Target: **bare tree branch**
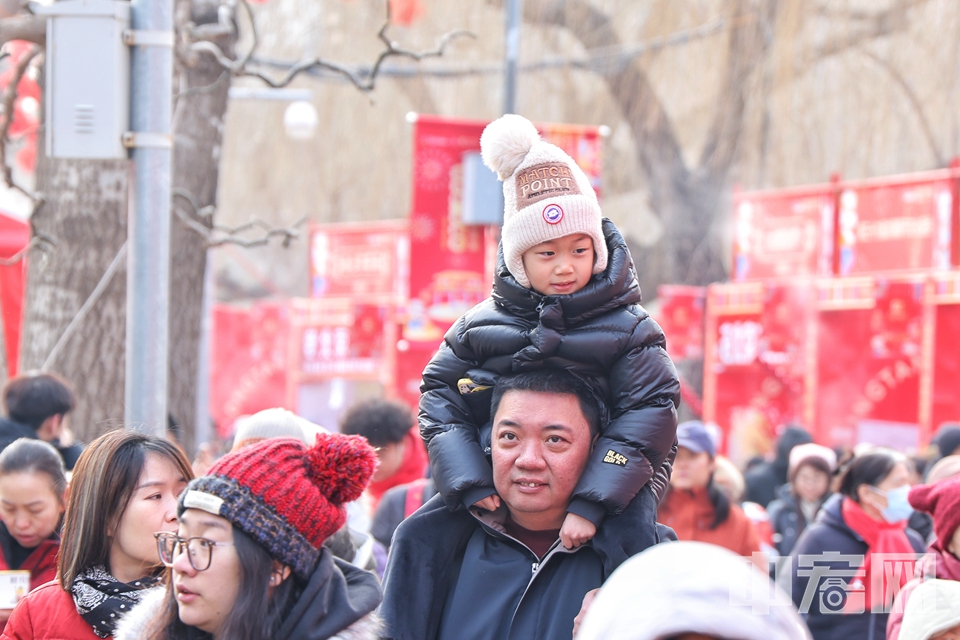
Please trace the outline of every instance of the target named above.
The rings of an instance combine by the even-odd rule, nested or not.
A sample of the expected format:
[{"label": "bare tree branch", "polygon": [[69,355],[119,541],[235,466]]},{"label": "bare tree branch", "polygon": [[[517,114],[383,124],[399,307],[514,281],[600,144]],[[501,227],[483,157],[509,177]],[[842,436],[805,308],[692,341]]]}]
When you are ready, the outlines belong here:
[{"label": "bare tree branch", "polygon": [[14,40],[21,40],[44,46],[46,41],[46,19],[42,17],[33,15],[18,15],[0,19],[0,46]]},{"label": "bare tree branch", "polygon": [[[772,32],[775,23],[778,3],[774,0],[753,3],[748,0],[739,0],[733,3],[727,58],[722,84],[702,151],[698,168],[703,175],[709,175],[711,180],[723,182],[738,156],[746,120],[745,116],[747,100],[751,87],[749,80],[754,71],[760,69],[773,40]],[[757,14],[746,13],[751,6],[757,7]]]},{"label": "bare tree branch", "polygon": [[940,150],[923,106],[923,102],[918,97],[910,84],[899,70],[894,67],[890,62],[880,57],[867,49],[858,47],[858,51],[888,73],[902,90],[906,96],[919,122],[922,131],[938,167],[947,167],[947,160]]},{"label": "bare tree branch", "polygon": [[[665,181],[670,176],[686,176],[689,172],[672,122],[663,104],[657,95],[639,60],[635,59],[605,75],[612,96],[616,101],[626,121],[630,122],[640,159],[648,176],[662,176]],[[585,0],[525,0],[524,5],[524,19],[533,24],[550,25],[569,29],[587,50],[620,46],[621,39],[609,17]],[[651,187],[657,190],[664,181],[651,178]],[[493,6],[503,6],[503,0],[487,0]]]},{"label": "bare tree branch", "polygon": [[199,29],[191,29],[191,35],[195,41],[190,46],[191,53],[205,53],[214,57],[221,66],[235,76],[256,77],[272,88],[281,88],[287,86],[299,74],[315,69],[325,69],[341,75],[360,90],[366,93],[372,92],[382,64],[388,57],[399,57],[420,61],[426,58],[442,56],[449,43],[456,38],[465,36],[476,37],[473,33],[461,30],[447,33],[441,37],[435,49],[419,52],[403,48],[386,34],[390,25],[389,10],[389,3],[387,3],[387,18],[378,33],[379,39],[386,45],[369,70],[355,69],[342,64],[319,57],[302,61],[290,66],[280,78],[275,78],[263,70],[251,66],[252,59],[259,42],[254,16],[246,0],[239,0],[247,13],[251,25],[252,45],[243,57],[234,60],[225,55],[219,46],[212,41],[212,36],[222,36],[221,25],[216,25],[213,31],[206,34]]},{"label": "bare tree branch", "polygon": [[852,29],[841,37],[836,37],[817,47],[805,62],[803,69],[811,68],[823,59],[858,48],[863,43],[906,30],[909,26],[908,13],[909,9],[929,2],[929,0],[900,0],[888,9],[868,14],[861,12],[853,16],[856,28]]},{"label": "bare tree branch", "polygon": [[[258,218],[238,226],[232,227],[213,224],[214,206],[199,207],[199,202],[195,196],[181,189],[173,189],[173,196],[181,198],[189,204],[193,211],[193,216],[174,204],[174,213],[185,226],[199,235],[205,240],[207,247],[215,247],[230,244],[247,247],[263,246],[268,244],[271,238],[278,237],[282,238],[281,243],[286,249],[293,240],[300,238],[299,228],[307,221],[307,217],[303,216],[288,228],[278,228]],[[259,230],[263,232],[262,237],[252,239],[239,236],[252,230]],[[209,225],[199,221],[197,217],[209,221]]]},{"label": "bare tree branch", "polygon": [[9,258],[4,259],[0,259],[0,265],[5,266],[11,266],[23,260],[32,249],[37,248],[44,248],[47,246],[53,246],[54,244],[50,239],[42,234],[34,234],[31,238],[28,244],[19,251]]},{"label": "bare tree branch", "polygon": [[9,130],[14,117],[14,109],[19,83],[36,57],[43,52],[43,46],[35,45],[18,61],[13,74],[2,96],[3,120],[0,130],[0,165],[2,165],[3,178],[7,187],[18,190],[36,203],[37,197],[14,181],[12,167],[6,162],[6,146],[9,141]]}]

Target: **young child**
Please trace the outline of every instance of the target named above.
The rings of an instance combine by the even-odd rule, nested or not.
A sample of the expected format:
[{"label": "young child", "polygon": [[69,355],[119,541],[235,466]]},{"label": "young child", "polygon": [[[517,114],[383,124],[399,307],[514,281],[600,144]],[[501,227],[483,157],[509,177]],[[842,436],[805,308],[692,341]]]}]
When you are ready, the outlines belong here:
[{"label": "young child", "polygon": [[419,419],[436,484],[448,508],[498,509],[501,500],[495,493],[490,462],[490,396],[497,377],[544,366],[566,369],[583,379],[609,411],[589,462],[575,491],[559,536],[565,547],[574,548],[593,538],[604,516],[620,514],[628,507],[643,511],[631,522],[642,522],[647,530],[625,532],[636,552],[655,542],[655,508],[667,485],[675,452],[679,382],[660,328],[639,304],[641,296],[628,248],[612,221],[603,219],[595,192],[577,163],[559,148],[542,140],[533,124],[518,115],[506,115],[487,126],[480,139],[483,161],[504,182],[505,218],[492,296],[469,311],[450,328],[440,349],[423,372]]}]

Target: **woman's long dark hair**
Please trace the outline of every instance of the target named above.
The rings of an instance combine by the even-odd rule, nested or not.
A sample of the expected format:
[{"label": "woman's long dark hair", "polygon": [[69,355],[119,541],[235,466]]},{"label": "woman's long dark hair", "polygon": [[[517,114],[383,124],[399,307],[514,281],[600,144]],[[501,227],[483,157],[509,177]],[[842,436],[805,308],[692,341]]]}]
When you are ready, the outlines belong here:
[{"label": "woman's long dark hair", "polygon": [[729,517],[731,504],[729,498],[720,489],[714,480],[714,474],[711,473],[706,489],[707,495],[714,509],[714,519],[708,529],[714,530],[726,521]]},{"label": "woman's long dark hair", "polygon": [[858,489],[862,484],[874,487],[881,483],[893,470],[896,465],[901,463],[910,466],[909,460],[897,451],[880,449],[861,455],[853,457],[839,469],[838,473],[841,475],[838,492],[858,503],[859,503]]},{"label": "woman's long dark hair", "polygon": [[[234,543],[241,567],[240,584],[236,600],[219,630],[218,637],[231,640],[272,640],[279,628],[285,615],[296,600],[302,590],[292,574],[269,594],[269,583],[273,568],[273,559],[265,549],[240,530],[233,527]],[[158,625],[159,635],[153,640],[210,640],[213,635],[187,625],[180,620],[172,576],[172,569],[168,569],[167,586],[167,595]]]},{"label": "woman's long dark hair", "polygon": [[[86,569],[98,565],[108,566],[113,539],[108,533],[111,526],[118,526],[136,488],[149,455],[153,454],[168,462],[178,470],[183,481],[188,482],[193,476],[191,465],[182,450],[164,439],[124,429],[118,429],[101,436],[88,445],[79,458],[73,472],[64,519],[57,574],[62,589],[69,591],[75,578]],[[158,570],[162,568],[158,560]]]},{"label": "woman's long dark hair", "polygon": [[[727,496],[719,487],[715,481],[713,472],[711,472],[705,490],[714,512],[714,518],[708,528],[714,530],[726,521],[730,514],[731,504],[730,500]],[[676,490],[670,485],[668,485],[668,492]]]}]

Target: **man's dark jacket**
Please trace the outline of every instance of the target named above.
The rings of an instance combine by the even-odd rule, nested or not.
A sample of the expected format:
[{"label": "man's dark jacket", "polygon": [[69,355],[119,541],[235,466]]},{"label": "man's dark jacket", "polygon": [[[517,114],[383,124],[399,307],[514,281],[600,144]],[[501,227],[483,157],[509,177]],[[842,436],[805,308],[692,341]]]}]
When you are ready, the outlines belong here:
[{"label": "man's dark jacket", "polygon": [[[38,439],[36,430],[29,426],[9,419],[0,417],[0,451],[1,451],[18,439],[23,438]],[[51,443],[58,451],[63,459],[67,470],[72,470],[76,463],[79,456],[83,449],[81,445],[77,444],[65,447],[61,446],[57,441]]]},{"label": "man's dark jacket", "polygon": [[[445,507],[442,498],[438,494],[396,529],[384,578],[384,599],[379,611],[386,627],[384,638],[391,640],[436,640],[443,621],[445,606],[455,587],[468,543],[482,525],[469,511],[463,509],[452,512]],[[610,517],[603,522],[591,542],[591,551],[600,559],[601,582],[606,580],[620,564],[630,556],[630,548],[635,544],[628,533],[647,526],[648,512],[628,508],[622,515]],[[513,611],[497,611],[490,601],[479,600],[476,604],[489,619],[492,626],[500,625],[504,616],[512,617]],[[567,616],[571,621],[578,611],[559,611],[554,607],[542,607],[542,615],[564,616],[555,623],[566,625]],[[521,621],[513,624],[511,637],[523,637],[525,626],[532,621],[527,610]],[[657,542],[677,539],[671,529],[658,524],[655,534]],[[530,565],[516,570],[516,580],[529,581],[531,576]],[[491,601],[498,601],[494,593],[500,585],[492,583],[484,585],[493,596]],[[541,619],[537,623],[539,629],[549,628],[555,621]],[[616,522],[624,517],[632,521]],[[582,589],[581,596],[592,587]]]},{"label": "man's dark jacket", "polygon": [[799,427],[788,427],[782,434],[777,442],[776,458],[772,461],[760,463],[745,474],[745,493],[744,500],[757,503],[766,508],[777,496],[777,489],[788,481],[789,454],[795,446],[812,442],[812,438],[808,432]]},{"label": "man's dark jacket", "polygon": [[505,265],[501,248],[492,296],[472,309],[451,326],[442,346],[423,372],[419,418],[437,486],[450,510],[493,494],[492,472],[488,459],[491,388],[499,376],[549,367],[571,371],[584,381],[610,413],[568,510],[597,523],[607,514],[619,514],[648,481],[659,500],[668,484],[675,451],[679,381],[673,364],[666,352],[663,331],[639,304],[641,295],[630,254],[620,233],[609,219],[602,222],[609,253],[608,266],[582,289],[569,295],[545,296],[518,284]]}]

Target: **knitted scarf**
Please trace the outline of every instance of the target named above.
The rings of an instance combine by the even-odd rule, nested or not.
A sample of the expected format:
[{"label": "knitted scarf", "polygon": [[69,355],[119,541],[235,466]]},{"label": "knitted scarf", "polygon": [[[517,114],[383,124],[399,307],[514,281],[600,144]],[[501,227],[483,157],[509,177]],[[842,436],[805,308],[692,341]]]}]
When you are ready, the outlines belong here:
[{"label": "knitted scarf", "polygon": [[85,570],[74,579],[70,589],[78,613],[92,627],[95,634],[102,639],[112,635],[119,620],[123,615],[140,602],[145,590],[158,584],[160,579],[156,577],[147,577],[129,584],[118,581],[101,564]]},{"label": "knitted scarf", "polygon": [[[844,523],[861,537],[868,547],[863,564],[864,574],[864,603],[873,611],[887,610],[895,594],[914,576],[916,554],[905,532],[906,521],[891,523],[876,519],[866,513],[858,503],[848,498],[844,498],[842,504],[842,515]],[[886,571],[881,560],[875,568],[872,561],[875,554],[896,554],[904,556],[904,560],[899,560],[893,565],[888,566]],[[899,588],[887,583],[888,579],[899,581]],[[913,557],[913,563],[905,559]],[[874,591],[874,586],[881,587]]]}]

